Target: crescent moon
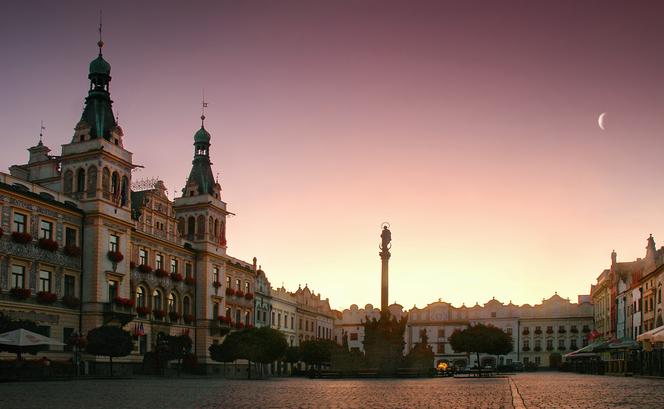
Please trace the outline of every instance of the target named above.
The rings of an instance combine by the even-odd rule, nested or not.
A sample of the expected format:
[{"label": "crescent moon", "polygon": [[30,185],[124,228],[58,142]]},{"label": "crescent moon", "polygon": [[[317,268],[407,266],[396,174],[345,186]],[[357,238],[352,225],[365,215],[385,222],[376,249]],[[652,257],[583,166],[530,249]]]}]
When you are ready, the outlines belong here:
[{"label": "crescent moon", "polygon": [[606,115],[606,112],[604,112],[600,114],[598,118],[598,125],[601,130],[605,130],[604,120]]}]

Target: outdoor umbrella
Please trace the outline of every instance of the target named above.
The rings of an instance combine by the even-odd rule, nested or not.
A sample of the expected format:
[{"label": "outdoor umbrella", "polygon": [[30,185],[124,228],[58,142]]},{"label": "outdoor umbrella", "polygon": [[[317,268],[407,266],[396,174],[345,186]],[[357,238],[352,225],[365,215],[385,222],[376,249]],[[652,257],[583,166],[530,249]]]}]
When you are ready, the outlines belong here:
[{"label": "outdoor umbrella", "polygon": [[660,342],[664,341],[664,325],[656,328],[649,331],[643,333],[637,337],[637,341],[647,341],[652,343],[656,342]]},{"label": "outdoor umbrella", "polygon": [[10,331],[6,333],[0,334],[0,344],[15,347],[15,350],[19,358],[23,348],[33,347],[43,345],[52,345],[61,346],[65,344],[54,339],[23,329],[15,329],[17,330]]}]

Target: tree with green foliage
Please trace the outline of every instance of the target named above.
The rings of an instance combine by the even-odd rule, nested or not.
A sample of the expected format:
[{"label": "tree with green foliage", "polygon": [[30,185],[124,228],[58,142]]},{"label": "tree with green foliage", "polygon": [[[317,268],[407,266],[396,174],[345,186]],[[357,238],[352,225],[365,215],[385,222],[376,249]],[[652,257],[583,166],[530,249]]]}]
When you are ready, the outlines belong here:
[{"label": "tree with green foliage", "polygon": [[333,351],[339,348],[338,344],[331,340],[320,339],[318,340],[308,340],[300,343],[300,348],[301,358],[308,366],[314,366],[319,370],[323,364],[328,364],[331,362],[331,358]]},{"label": "tree with green foliage", "polygon": [[403,358],[403,350],[405,345],[404,336],[407,321],[407,317],[403,316],[398,320],[387,311],[382,311],[379,319],[367,319],[364,325],[364,346],[366,362],[369,367],[377,369],[384,375],[395,375],[397,368]]},{"label": "tree with green foliage", "polygon": [[166,361],[177,360],[177,374],[180,376],[182,361],[185,357],[191,353],[193,343],[191,339],[188,335],[184,335],[174,336],[168,335],[165,339],[166,346],[164,360]]},{"label": "tree with green foliage", "polygon": [[299,347],[295,346],[291,346],[287,348],[287,349],[284,356],[284,362],[290,364],[290,374],[292,374],[293,363],[294,364],[295,364],[301,360],[301,355]]},{"label": "tree with green foliage", "polygon": [[431,346],[428,343],[428,337],[426,329],[422,329],[420,332],[420,340],[406,356],[405,361],[408,367],[417,369],[424,373],[428,372],[432,374],[433,370],[434,353]]},{"label": "tree with green foliage", "polygon": [[86,352],[93,355],[108,356],[110,361],[110,373],[113,377],[113,357],[121,357],[129,355],[133,348],[133,344],[131,334],[120,327],[114,326],[102,326],[94,329],[88,332],[87,341]]},{"label": "tree with green foliage", "polygon": [[451,345],[455,352],[476,353],[479,372],[481,377],[480,353],[484,353],[494,355],[504,355],[512,351],[512,338],[502,330],[493,326],[488,326],[481,324],[477,324],[462,330],[458,330],[454,331],[449,340]]},{"label": "tree with green foliage", "polygon": [[284,356],[288,348],[287,342],[284,336],[280,331],[267,327],[257,328],[253,328],[240,331],[231,332],[224,340],[221,344],[212,344],[209,348],[210,354],[212,359],[219,362],[231,362],[237,359],[247,359],[249,364],[248,371],[248,378],[251,379],[251,370],[252,362],[263,364],[270,363],[280,359]]}]

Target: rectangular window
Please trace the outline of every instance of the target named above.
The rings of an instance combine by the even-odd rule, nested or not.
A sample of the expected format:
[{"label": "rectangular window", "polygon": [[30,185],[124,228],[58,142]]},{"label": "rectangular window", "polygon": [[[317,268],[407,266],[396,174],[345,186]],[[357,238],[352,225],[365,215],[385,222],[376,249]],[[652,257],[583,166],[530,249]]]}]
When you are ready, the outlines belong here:
[{"label": "rectangular window", "polygon": [[540,356],[536,356],[535,359],[535,363],[538,367],[539,366],[541,362],[541,358]]},{"label": "rectangular window", "polygon": [[148,250],[144,249],[139,249],[139,265],[149,265],[148,258]]},{"label": "rectangular window", "polygon": [[524,364],[528,364],[530,360],[529,361],[529,357],[524,357],[523,360]]},{"label": "rectangular window", "polygon": [[24,233],[27,231],[26,220],[27,222],[27,216],[24,214],[15,212],[13,216],[13,229],[15,232]]},{"label": "rectangular window", "polygon": [[558,342],[558,349],[562,349],[561,350],[565,348],[565,340],[563,339],[559,339]]},{"label": "rectangular window", "polygon": [[231,278],[230,276],[226,276],[226,288],[231,288]]},{"label": "rectangular window", "polygon": [[185,266],[185,273],[186,277],[192,277],[192,265],[190,263],[186,263]]},{"label": "rectangular window", "polygon": [[213,267],[213,278],[212,276],[213,282],[220,282],[219,273],[219,269],[215,267],[214,269]]},{"label": "rectangular window", "polygon": [[177,259],[173,259],[172,257],[171,262],[171,273],[177,273],[178,271],[178,263]]},{"label": "rectangular window", "polygon": [[40,229],[39,238],[50,240],[54,239],[53,238],[53,223],[48,221],[42,220],[40,222]]},{"label": "rectangular window", "polygon": [[571,339],[570,342],[570,349],[572,350],[576,350],[577,348],[577,340],[575,339]]},{"label": "rectangular window", "polygon": [[[51,327],[49,326],[38,326],[36,330],[37,333],[47,337],[50,337],[51,335]],[[50,347],[48,346],[47,345],[46,350],[50,350]]]},{"label": "rectangular window", "polygon": [[219,316],[219,307],[220,307],[219,303],[216,302],[213,304],[212,317],[210,318],[215,319]]},{"label": "rectangular window", "polygon": [[164,265],[163,266],[164,259],[163,255],[159,254],[156,255],[155,264],[155,269],[163,269]]},{"label": "rectangular window", "polygon": [[281,328],[281,321],[282,321],[281,319],[282,317],[280,313],[278,313],[277,316],[277,327],[280,328]]},{"label": "rectangular window", "polygon": [[25,267],[21,265],[12,265],[12,288],[24,288],[25,284]]},{"label": "rectangular window", "polygon": [[78,246],[77,241],[77,230],[73,228],[69,227],[65,227],[65,245],[74,247]]},{"label": "rectangular window", "polygon": [[75,276],[69,275],[65,275],[64,278],[64,296],[73,297],[74,297],[76,293],[75,288]]},{"label": "rectangular window", "polygon": [[111,234],[109,238],[109,251],[116,252],[120,251],[119,250],[119,238],[116,234]]},{"label": "rectangular window", "polygon": [[39,288],[38,286],[39,291],[44,292],[51,292],[51,273],[52,272],[48,271],[41,270],[39,276]]},{"label": "rectangular window", "polygon": [[251,287],[250,288],[250,284],[247,280],[245,283],[245,291],[243,292],[248,293],[250,293]]},{"label": "rectangular window", "polygon": [[275,326],[276,325],[275,316],[275,312],[272,312],[271,317],[271,326]]},{"label": "rectangular window", "polygon": [[291,316],[291,324],[290,328],[293,329],[295,329],[294,324],[294,318],[295,317]]},{"label": "rectangular window", "polygon": [[348,338],[352,341],[357,341],[358,339],[358,333],[350,333],[350,338]]},{"label": "rectangular window", "polygon": [[109,298],[108,301],[111,302],[118,296],[118,281],[114,280],[108,280],[108,294]]},{"label": "rectangular window", "polygon": [[241,285],[241,281],[240,279],[236,279],[236,289],[237,291],[241,291],[242,289]]},{"label": "rectangular window", "polygon": [[438,338],[444,338],[445,336],[445,330],[443,329],[438,329]]},{"label": "rectangular window", "polygon": [[437,346],[437,353],[442,354],[445,352],[445,344],[443,343],[438,343]]},{"label": "rectangular window", "polygon": [[529,344],[529,340],[528,339],[524,339],[523,342],[523,349],[525,350],[530,348]]},{"label": "rectangular window", "polygon": [[74,328],[70,328],[64,327],[63,330],[63,337],[62,341],[65,345],[64,347],[64,351],[71,351],[73,350],[73,346],[69,342],[71,337],[74,332]]},{"label": "rectangular window", "polygon": [[302,330],[302,320],[300,317],[299,322],[299,329]]}]

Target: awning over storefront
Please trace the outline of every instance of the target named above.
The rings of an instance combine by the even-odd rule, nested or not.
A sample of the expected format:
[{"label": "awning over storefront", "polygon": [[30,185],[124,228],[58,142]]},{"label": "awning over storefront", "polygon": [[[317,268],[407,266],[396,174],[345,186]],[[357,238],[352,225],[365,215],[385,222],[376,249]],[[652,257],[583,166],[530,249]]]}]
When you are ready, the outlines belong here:
[{"label": "awning over storefront", "polygon": [[563,356],[567,359],[576,357],[580,358],[583,357],[598,356],[597,352],[602,349],[606,347],[609,343],[608,341],[600,340],[592,343],[578,350],[569,353]]},{"label": "awning over storefront", "polygon": [[642,341],[640,342],[646,341],[652,343],[660,342],[664,342],[664,326],[660,326],[649,331],[645,332],[637,337],[637,341]]}]

